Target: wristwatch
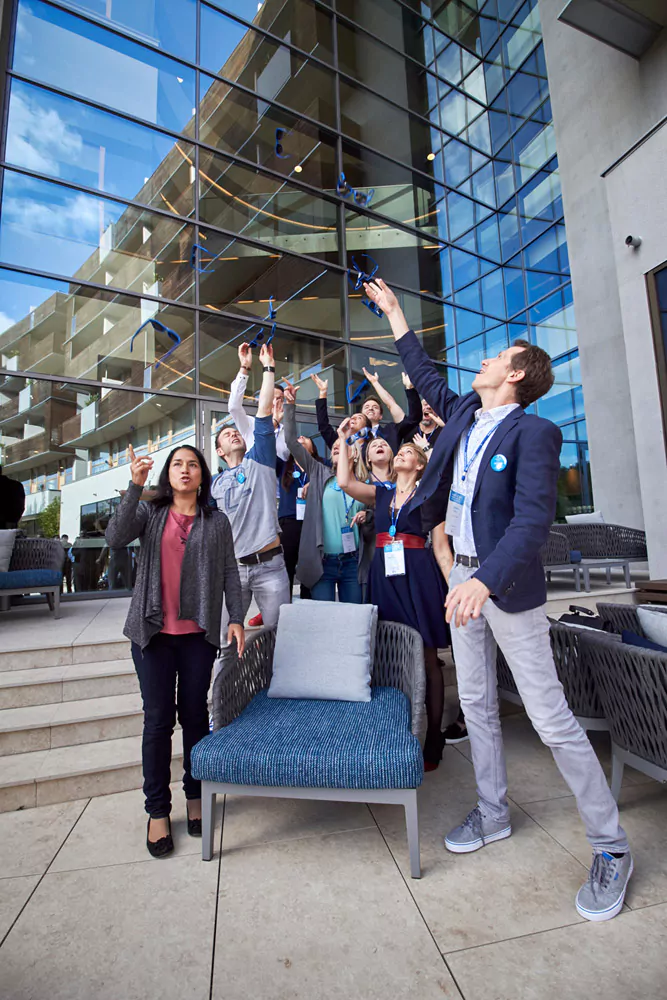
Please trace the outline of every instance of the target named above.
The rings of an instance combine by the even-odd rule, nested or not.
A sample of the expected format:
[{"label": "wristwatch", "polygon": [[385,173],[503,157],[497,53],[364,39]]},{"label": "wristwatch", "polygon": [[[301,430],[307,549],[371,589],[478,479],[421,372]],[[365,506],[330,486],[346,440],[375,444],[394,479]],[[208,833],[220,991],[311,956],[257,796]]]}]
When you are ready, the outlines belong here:
[{"label": "wristwatch", "polygon": [[271,372],[275,373],[276,369],[275,366],[271,366],[269,365],[267,366],[263,366],[263,371],[267,372]]}]

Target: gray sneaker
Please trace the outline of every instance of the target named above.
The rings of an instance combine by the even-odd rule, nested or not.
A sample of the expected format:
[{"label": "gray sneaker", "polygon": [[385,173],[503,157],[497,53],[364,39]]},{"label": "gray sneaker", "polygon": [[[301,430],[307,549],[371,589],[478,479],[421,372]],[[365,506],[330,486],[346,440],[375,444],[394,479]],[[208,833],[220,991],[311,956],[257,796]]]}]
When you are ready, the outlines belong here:
[{"label": "gray sneaker", "polygon": [[477,805],[469,814],[462,824],[453,829],[444,839],[445,847],[452,853],[469,853],[477,850],[494,841],[508,838],[511,834],[511,825],[507,822],[498,822],[483,816]]},{"label": "gray sneaker", "polygon": [[594,853],[588,880],[580,889],[576,898],[576,909],[581,916],[592,921],[603,921],[615,917],[622,908],[629,879],[633,871],[633,861],[630,852],[617,859],[604,851]]}]

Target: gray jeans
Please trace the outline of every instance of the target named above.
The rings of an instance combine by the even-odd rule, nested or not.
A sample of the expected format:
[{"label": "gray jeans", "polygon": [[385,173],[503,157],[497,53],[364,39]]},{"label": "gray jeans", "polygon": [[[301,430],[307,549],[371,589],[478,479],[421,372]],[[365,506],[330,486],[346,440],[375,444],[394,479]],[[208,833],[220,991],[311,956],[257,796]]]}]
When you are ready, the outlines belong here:
[{"label": "gray jeans", "polygon": [[[543,743],[551,749],[557,766],[574,796],[591,846],[617,853],[628,850],[627,836],[619,823],[618,810],[597,757],[586,735],[570,710],[556,672],[549,637],[549,623],[542,608],[511,614],[501,611],[490,598],[484,605],[480,617],[459,628],[452,625],[452,646],[456,667],[459,695],[469,734],[481,813],[501,822],[509,821],[506,770],[499,713],[496,668],[496,642],[508,662],[528,716]],[[450,576],[450,589],[470,578],[476,571],[456,564]]]},{"label": "gray jeans", "polygon": [[[253,565],[238,564],[242,593],[242,610],[244,621],[254,595],[265,626],[273,626],[277,624],[280,605],[290,603],[290,586],[283,555],[279,554],[273,557],[270,561]],[[235,647],[230,646],[227,641],[227,634],[229,622],[229,615],[225,604],[223,608],[221,623],[221,655],[214,663],[214,678],[218,674],[230,657],[236,657]]]}]

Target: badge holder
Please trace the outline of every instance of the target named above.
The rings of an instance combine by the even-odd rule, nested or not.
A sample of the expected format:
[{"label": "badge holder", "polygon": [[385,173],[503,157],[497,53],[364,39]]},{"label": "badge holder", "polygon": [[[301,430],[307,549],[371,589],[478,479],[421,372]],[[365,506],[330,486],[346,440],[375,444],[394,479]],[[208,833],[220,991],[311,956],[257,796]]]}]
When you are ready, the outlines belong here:
[{"label": "badge holder", "polygon": [[349,526],[346,526],[341,529],[343,554],[349,554],[355,552],[357,547],[355,541],[355,537],[353,529]]},{"label": "badge holder", "polygon": [[393,540],[384,546],[385,575],[388,577],[405,575],[405,558],[403,541]]}]

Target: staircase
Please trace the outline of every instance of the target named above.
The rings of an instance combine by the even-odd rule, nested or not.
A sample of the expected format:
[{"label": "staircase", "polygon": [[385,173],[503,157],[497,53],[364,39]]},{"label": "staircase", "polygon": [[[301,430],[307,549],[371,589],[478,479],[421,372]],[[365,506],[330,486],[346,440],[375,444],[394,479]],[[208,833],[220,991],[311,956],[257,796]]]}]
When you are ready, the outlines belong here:
[{"label": "staircase", "polygon": [[[0,813],[142,787],[141,748],[142,713],[138,682],[130,654],[130,643],[125,640],[0,653]],[[174,740],[175,777],[179,770],[181,753],[179,735]]]}]

